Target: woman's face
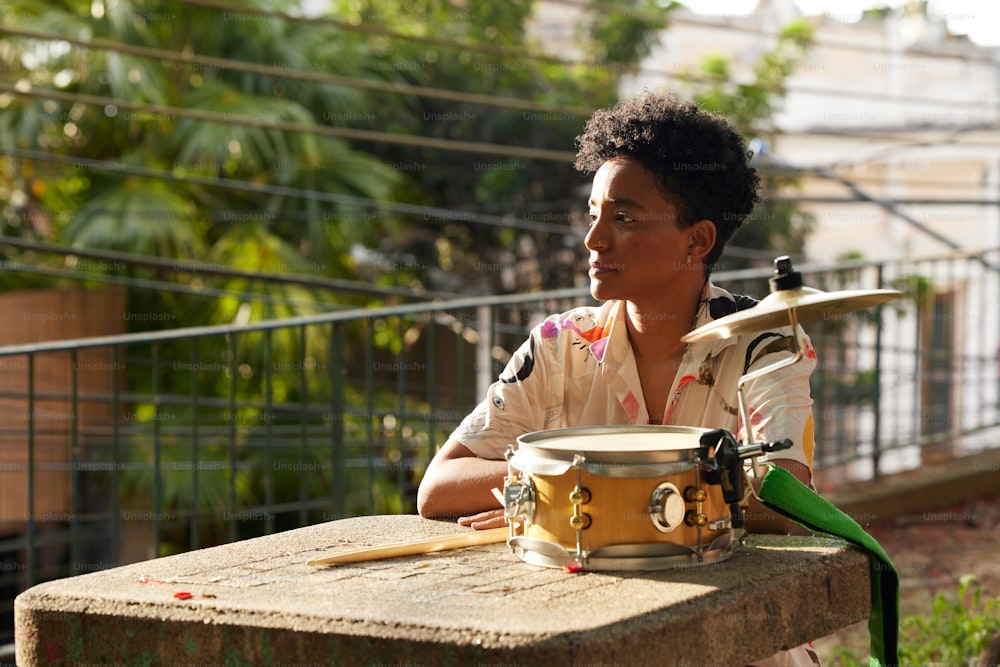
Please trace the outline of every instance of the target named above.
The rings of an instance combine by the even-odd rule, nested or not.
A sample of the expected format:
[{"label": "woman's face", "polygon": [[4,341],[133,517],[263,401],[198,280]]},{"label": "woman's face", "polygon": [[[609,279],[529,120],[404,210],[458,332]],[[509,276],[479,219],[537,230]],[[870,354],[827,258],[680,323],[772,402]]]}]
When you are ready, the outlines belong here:
[{"label": "woman's face", "polygon": [[663,196],[657,187],[653,175],[637,162],[625,159],[615,159],[604,163],[595,174],[589,204],[590,227],[585,239],[585,245],[590,252],[591,294],[598,300],[622,299],[639,303],[661,300],[670,293],[671,283],[685,272],[689,278],[692,267],[687,258],[691,247],[690,233],[679,226],[677,207]]}]

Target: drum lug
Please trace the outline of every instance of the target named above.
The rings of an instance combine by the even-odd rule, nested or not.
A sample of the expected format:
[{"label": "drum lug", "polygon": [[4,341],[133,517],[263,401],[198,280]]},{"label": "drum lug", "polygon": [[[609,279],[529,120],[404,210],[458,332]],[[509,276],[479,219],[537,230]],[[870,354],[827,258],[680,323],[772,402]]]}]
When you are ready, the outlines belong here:
[{"label": "drum lug", "polygon": [[588,529],[592,523],[592,518],[590,514],[586,513],[578,513],[580,514],[575,514],[570,517],[570,525],[573,530],[580,531]]},{"label": "drum lug", "polygon": [[704,511],[704,502],[708,496],[706,492],[703,488],[688,486],[684,492],[684,500],[695,503],[695,509],[687,511],[684,517],[684,521],[687,525],[695,527],[705,527],[708,523],[708,518]]},{"label": "drum lug", "polygon": [[662,482],[652,492],[648,509],[651,521],[658,531],[665,533],[670,533],[683,523],[685,515],[685,508],[684,501],[679,490],[672,482]]},{"label": "drum lug", "polygon": [[587,529],[591,526],[592,518],[589,514],[582,511],[582,506],[591,502],[591,494],[589,489],[578,485],[569,493],[569,500],[573,509],[573,512],[570,518],[570,525],[573,530],[579,532]]},{"label": "drum lug", "polygon": [[703,527],[707,525],[708,521],[707,515],[698,512],[694,510],[689,510],[685,516],[685,523],[693,527]]}]

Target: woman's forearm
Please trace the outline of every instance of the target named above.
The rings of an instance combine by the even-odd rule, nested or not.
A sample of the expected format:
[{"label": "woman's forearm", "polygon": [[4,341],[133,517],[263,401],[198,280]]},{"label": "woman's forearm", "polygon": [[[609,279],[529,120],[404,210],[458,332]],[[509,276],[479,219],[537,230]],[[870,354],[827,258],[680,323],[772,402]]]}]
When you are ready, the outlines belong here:
[{"label": "woman's forearm", "polygon": [[507,462],[483,459],[475,456],[456,456],[453,448],[436,456],[429,466],[419,486],[417,497],[417,508],[420,515],[426,518],[453,519],[500,507],[492,492],[494,488],[503,489],[504,479],[507,473]]}]

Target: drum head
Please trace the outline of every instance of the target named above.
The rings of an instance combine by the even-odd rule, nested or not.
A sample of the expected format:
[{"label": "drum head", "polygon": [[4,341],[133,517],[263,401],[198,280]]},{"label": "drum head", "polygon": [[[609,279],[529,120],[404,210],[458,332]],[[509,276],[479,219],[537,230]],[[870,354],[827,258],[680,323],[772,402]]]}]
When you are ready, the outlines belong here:
[{"label": "drum head", "polygon": [[527,433],[518,438],[518,449],[513,464],[522,470],[544,474],[559,474],[569,468],[577,455],[583,457],[585,469],[595,474],[607,476],[640,476],[678,473],[690,468],[696,462],[700,436],[709,429],[678,426],[638,425],[596,426],[557,429]]}]

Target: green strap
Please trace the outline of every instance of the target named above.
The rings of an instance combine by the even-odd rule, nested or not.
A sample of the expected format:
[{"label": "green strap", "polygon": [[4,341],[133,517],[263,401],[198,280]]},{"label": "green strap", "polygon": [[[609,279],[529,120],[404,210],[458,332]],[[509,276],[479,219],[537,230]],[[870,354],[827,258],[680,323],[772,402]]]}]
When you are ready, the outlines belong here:
[{"label": "green strap", "polygon": [[772,466],[762,479],[758,494],[765,506],[814,532],[841,538],[859,546],[869,553],[871,566],[871,595],[872,607],[868,622],[871,646],[870,667],[884,667],[898,664],[898,633],[899,581],[898,574],[885,551],[856,521],[805,485],[784,469]]}]

